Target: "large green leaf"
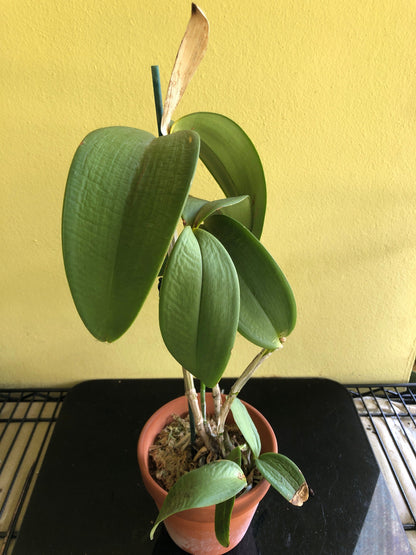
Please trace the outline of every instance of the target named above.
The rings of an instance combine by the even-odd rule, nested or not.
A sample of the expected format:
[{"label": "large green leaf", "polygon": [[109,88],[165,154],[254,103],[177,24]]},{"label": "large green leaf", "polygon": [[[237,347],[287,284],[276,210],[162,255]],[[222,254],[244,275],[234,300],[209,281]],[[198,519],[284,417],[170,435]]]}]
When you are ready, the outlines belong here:
[{"label": "large green leaf", "polygon": [[[235,495],[215,506],[215,529],[216,537],[219,543],[225,547],[228,547],[230,542],[230,522],[235,500]],[[234,462],[241,467],[241,448],[238,446],[232,450],[227,457],[227,459]]]},{"label": "large green leaf", "polygon": [[191,471],[180,478],[178,480],[170,490],[160,510],[159,514],[151,531],[150,535],[152,540],[155,531],[160,522],[172,515],[178,512],[189,509],[209,506],[220,503],[234,496],[247,485],[244,474],[239,466],[234,462],[227,460],[220,460]]},{"label": "large green leaf", "polygon": [[217,239],[207,232],[200,229],[193,231],[188,225],[181,234],[170,256],[162,283],[159,307],[159,320],[162,336],[168,349],[178,362],[209,387],[213,387],[219,380],[228,362],[235,339],[238,321],[239,307],[239,292],[238,277],[231,259],[225,249]]},{"label": "large green leaf", "polygon": [[264,173],[259,156],[252,142],[243,130],[232,120],[220,114],[205,112],[188,114],[176,121],[172,127],[172,133],[186,129],[191,129],[197,132],[201,140],[200,157],[227,197],[235,197],[243,195],[249,195],[251,199],[251,213],[242,212],[242,207],[238,206],[238,212],[233,212],[232,216],[240,221],[253,232],[256,237],[260,238],[263,226],[266,204],[266,187]]},{"label": "large green leaf", "polygon": [[283,273],[272,257],[256,238],[240,223],[224,215],[213,215],[205,221],[204,228],[217,237],[225,247],[233,260],[239,277],[241,298],[240,303],[239,332],[250,341],[262,347],[269,349],[276,349],[279,345],[279,338],[289,335],[296,323],[296,305],[292,290]]},{"label": "large green leaf", "polygon": [[156,138],[144,131],[125,127],[110,127],[94,131],[84,139],[75,154],[68,177],[62,217],[62,239],[65,268],[72,295],[80,316],[91,333],[101,341],[113,341],[124,333],[137,315],[159,270],[188,193],[198,159],[199,149],[199,136],[188,131],[165,137]]},{"label": "large green leaf", "polygon": [[301,506],[309,498],[309,490],[303,475],[295,463],[285,456],[279,453],[263,453],[255,462],[258,469],[264,477],[280,494],[294,505]]},{"label": "large green leaf", "polygon": [[231,410],[235,421],[242,434],[250,447],[255,457],[259,456],[261,448],[261,441],[257,430],[244,404],[237,398],[235,398],[231,406]]}]

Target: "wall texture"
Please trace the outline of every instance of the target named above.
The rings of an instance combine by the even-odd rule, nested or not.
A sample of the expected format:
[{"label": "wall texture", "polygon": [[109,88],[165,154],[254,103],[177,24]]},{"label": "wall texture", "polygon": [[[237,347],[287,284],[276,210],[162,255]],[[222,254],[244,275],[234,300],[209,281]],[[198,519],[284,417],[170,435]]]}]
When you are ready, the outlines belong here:
[{"label": "wall texture", "polygon": [[[344,382],[406,381],[416,353],[416,4],[407,0],[267,0],[256,7],[251,0],[205,0],[200,4],[211,22],[209,50],[175,115],[179,116],[194,111],[217,111],[237,120],[251,137],[262,158],[269,188],[269,202],[263,240],[286,273],[298,301],[298,326],[283,350],[267,361],[260,375],[326,376]],[[157,325],[157,292],[153,290],[134,325],[125,336],[111,346],[98,343],[85,330],[73,306],[65,278],[60,248],[60,215],[67,172],[73,154],[80,141],[91,129],[111,125],[131,125],[155,132],[150,65],[159,63],[164,91],[190,12],[190,3],[179,0],[67,0],[0,0],[1,73],[0,86],[1,144],[0,385],[72,384],[84,379],[107,377],[179,376],[179,369],[164,348]],[[237,375],[257,350],[239,337],[227,375]],[[196,192],[214,198],[217,190],[202,169],[197,175]]]}]

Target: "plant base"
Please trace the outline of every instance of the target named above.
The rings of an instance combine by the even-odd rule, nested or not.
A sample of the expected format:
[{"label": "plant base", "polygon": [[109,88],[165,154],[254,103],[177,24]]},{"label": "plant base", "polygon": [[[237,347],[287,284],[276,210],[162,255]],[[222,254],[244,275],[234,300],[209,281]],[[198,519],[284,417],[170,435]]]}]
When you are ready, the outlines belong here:
[{"label": "plant base", "polygon": [[[228,548],[221,547],[216,538],[214,524],[215,506],[188,510],[171,516],[164,522],[167,530],[173,541],[186,552],[196,555],[220,555],[229,551],[239,543],[244,536],[260,501],[269,490],[269,483],[263,480],[251,490],[236,499],[230,525],[230,544]],[[144,485],[160,510],[167,493],[163,488],[158,485],[149,473],[149,449],[158,434],[172,419],[173,414],[184,416],[188,410],[187,398],[183,396],[173,400],[166,404],[153,414],[145,425],[141,433],[138,444],[138,459]],[[253,407],[245,402],[246,407],[258,430],[264,452],[277,452],[277,440],[271,427],[267,420]],[[212,394],[207,394],[207,412],[213,412]]]}]

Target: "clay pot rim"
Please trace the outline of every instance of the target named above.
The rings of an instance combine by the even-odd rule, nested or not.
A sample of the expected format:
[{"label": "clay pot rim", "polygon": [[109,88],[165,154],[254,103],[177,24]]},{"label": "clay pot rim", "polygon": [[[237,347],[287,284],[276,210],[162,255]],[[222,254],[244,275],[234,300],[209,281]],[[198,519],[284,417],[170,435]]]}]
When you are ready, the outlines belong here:
[{"label": "clay pot rim", "polygon": [[[148,450],[141,450],[140,447],[149,430],[154,424],[154,422],[161,418],[160,413],[165,412],[167,407],[181,402],[187,403],[186,396],[180,396],[164,404],[152,414],[143,427],[138,442],[138,461],[142,475],[147,477],[151,484],[151,488],[156,496],[164,499],[167,495],[167,491],[158,484],[151,475],[149,469]],[[233,514],[237,514],[246,510],[248,506],[254,503],[258,504],[267,492],[270,486],[269,482],[264,479],[253,488],[236,498],[233,510]],[[242,401],[248,410],[256,417],[261,420],[268,431],[271,437],[273,445],[272,451],[277,453],[277,441],[273,429],[265,417],[255,407],[244,401]],[[215,506],[213,505],[197,509],[201,512],[207,511],[211,512]],[[161,428],[166,425],[172,415],[178,413],[173,410],[169,414],[168,420],[165,418]],[[181,412],[180,416],[187,414],[187,410]],[[179,512],[176,516],[180,516]]]}]

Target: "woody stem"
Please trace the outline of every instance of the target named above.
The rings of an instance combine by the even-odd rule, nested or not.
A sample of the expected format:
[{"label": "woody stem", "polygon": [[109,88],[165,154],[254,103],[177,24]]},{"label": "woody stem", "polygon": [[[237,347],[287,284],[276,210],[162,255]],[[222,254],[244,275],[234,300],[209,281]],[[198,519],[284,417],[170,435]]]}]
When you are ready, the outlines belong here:
[{"label": "woody stem", "polygon": [[197,432],[200,436],[203,441],[205,445],[211,452],[212,448],[210,439],[205,429],[202,413],[199,405],[197,392],[196,392],[192,375],[183,367],[183,372],[185,387],[185,393],[187,397],[189,405],[193,414],[194,418],[195,425]]},{"label": "woody stem", "polygon": [[256,369],[274,352],[267,349],[262,349],[258,355],[254,358],[241,375],[232,386],[228,395],[221,408],[218,427],[218,434],[220,435],[224,433],[225,422],[233,402],[240,392],[243,387],[252,376]]}]

